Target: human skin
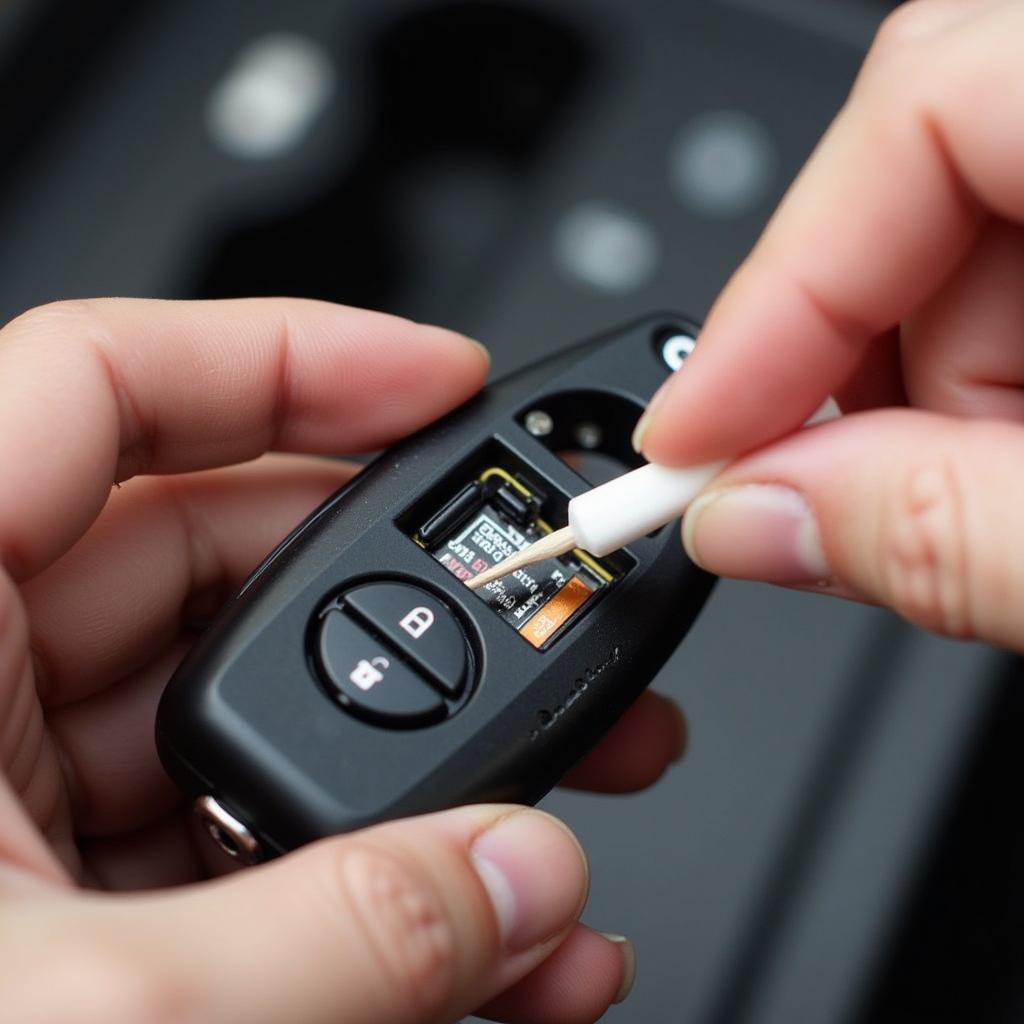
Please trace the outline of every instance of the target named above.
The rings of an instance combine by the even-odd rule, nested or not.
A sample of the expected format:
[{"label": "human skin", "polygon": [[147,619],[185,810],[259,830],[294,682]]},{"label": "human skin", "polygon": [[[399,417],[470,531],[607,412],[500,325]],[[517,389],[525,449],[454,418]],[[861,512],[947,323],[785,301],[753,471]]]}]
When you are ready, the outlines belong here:
[{"label": "human skin", "polygon": [[[483,348],[453,333],[384,315],[303,300],[263,299],[197,303],[103,300],[61,303],[31,311],[0,330],[0,859],[0,1017],[21,1023],[125,1024],[455,1022],[474,1010],[507,1021],[591,1022],[630,989],[633,947],[578,923],[589,882],[584,854],[569,830],[546,814],[518,807],[482,806],[445,812],[328,839],[261,867],[237,873],[199,832],[159,763],[153,739],[154,710],[164,684],[201,627],[283,534],[354,473],[354,466],[308,454],[374,450],[431,421],[471,395],[483,381],[489,362]],[[594,790],[625,791],[651,783],[682,753],[686,724],[672,704],[652,693],[641,698],[567,781]]]},{"label": "human skin", "polygon": [[[684,540],[691,557],[718,574],[799,586],[887,605],[926,628],[1024,650],[1024,562],[1013,556],[1024,516],[1024,205],[1024,73],[1018,43],[1024,35],[1024,5],[1018,0],[916,0],[897,9],[883,25],[851,94],[751,253],[716,301],[694,354],[655,398],[634,439],[651,460],[674,466],[739,457],[692,506],[685,519]],[[801,433],[793,433],[829,393],[838,397],[846,417]]]}]

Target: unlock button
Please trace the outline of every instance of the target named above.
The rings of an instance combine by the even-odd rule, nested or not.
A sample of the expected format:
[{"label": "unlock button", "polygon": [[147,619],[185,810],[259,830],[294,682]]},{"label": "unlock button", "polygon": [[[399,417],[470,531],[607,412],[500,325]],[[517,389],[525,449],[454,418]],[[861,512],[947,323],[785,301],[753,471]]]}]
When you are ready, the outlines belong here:
[{"label": "unlock button", "polygon": [[422,670],[448,696],[455,697],[461,692],[467,668],[466,641],[463,631],[451,611],[437,598],[414,585],[392,582],[363,584],[344,594],[345,605],[352,613],[385,638]]},{"label": "unlock button", "polygon": [[445,710],[444,701],[434,689],[412,671],[392,652],[366,632],[339,610],[333,609],[323,617],[316,652],[322,672],[340,703],[353,713],[381,724],[400,726],[420,725],[441,717]]}]

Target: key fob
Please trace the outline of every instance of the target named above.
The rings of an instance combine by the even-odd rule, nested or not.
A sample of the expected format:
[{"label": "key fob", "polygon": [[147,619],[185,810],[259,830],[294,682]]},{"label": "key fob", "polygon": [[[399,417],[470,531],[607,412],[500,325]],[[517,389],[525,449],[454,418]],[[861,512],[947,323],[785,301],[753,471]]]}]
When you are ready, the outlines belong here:
[{"label": "key fob", "polygon": [[686,559],[677,526],[669,525],[602,560],[578,550],[528,568],[473,592],[463,583],[566,521],[568,499],[592,486],[601,459],[615,459],[619,470],[642,463],[629,446],[631,431],[654,391],[691,350],[698,328],[684,317],[659,315],[583,343],[494,384],[447,417],[385,452],[302,523],[261,565],[182,662],[163,695],[155,722],[159,755],[172,778],[192,796],[210,834],[231,855],[248,862],[275,856],[318,838],[390,819],[476,802],[534,803],[549,791],[619,718],[683,639],[711,589],[712,579]]}]

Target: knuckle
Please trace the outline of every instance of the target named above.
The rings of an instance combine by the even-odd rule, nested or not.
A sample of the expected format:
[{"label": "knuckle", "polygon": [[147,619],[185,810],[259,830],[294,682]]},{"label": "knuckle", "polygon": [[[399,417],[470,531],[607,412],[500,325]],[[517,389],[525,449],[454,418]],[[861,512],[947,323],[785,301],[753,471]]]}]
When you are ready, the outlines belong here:
[{"label": "knuckle", "polygon": [[935,21],[932,0],[911,0],[892,11],[881,24],[872,43],[854,88],[854,94],[864,94],[882,112],[898,106],[914,106],[920,96],[927,93],[935,76],[933,66],[938,59],[939,42],[931,37]]},{"label": "knuckle", "polygon": [[66,370],[73,366],[87,380],[105,380],[110,376],[106,353],[109,344],[109,329],[103,317],[97,300],[78,299],[59,301],[32,308],[8,323],[0,332],[0,337],[7,344],[31,346],[37,353],[42,345],[48,360]]},{"label": "knuckle", "polygon": [[972,552],[964,512],[966,487],[962,469],[954,459],[942,458],[916,467],[901,477],[883,521],[882,544],[882,566],[890,602],[897,612],[924,628],[952,636],[971,635],[971,594]]},{"label": "knuckle", "polygon": [[378,847],[362,844],[349,847],[335,863],[334,882],[348,906],[352,908],[359,939],[377,973],[401,1009],[419,1016],[435,1013],[451,1001],[456,979],[456,943],[454,927],[442,898],[432,881],[413,859]]},{"label": "knuckle", "polygon": [[9,342],[37,345],[41,342],[47,342],[48,357],[66,372],[72,366],[80,374],[83,389],[93,383],[100,393],[110,395],[112,412],[120,424],[120,450],[117,471],[118,481],[147,471],[153,458],[155,444],[153,427],[145,423],[119,371],[112,353],[115,347],[108,317],[110,300],[94,299],[72,299],[57,301],[30,309],[6,325],[0,333]]},{"label": "knuckle", "polygon": [[935,23],[935,9],[932,0],[910,0],[891,11],[881,23],[876,33],[872,50],[880,52],[901,48],[907,44],[915,42],[931,31]]},{"label": "knuckle", "polygon": [[47,336],[66,337],[72,330],[77,337],[84,333],[91,333],[98,327],[99,317],[93,301],[86,299],[60,300],[34,307],[22,313],[6,325],[3,332],[12,335],[27,335],[31,337]]}]

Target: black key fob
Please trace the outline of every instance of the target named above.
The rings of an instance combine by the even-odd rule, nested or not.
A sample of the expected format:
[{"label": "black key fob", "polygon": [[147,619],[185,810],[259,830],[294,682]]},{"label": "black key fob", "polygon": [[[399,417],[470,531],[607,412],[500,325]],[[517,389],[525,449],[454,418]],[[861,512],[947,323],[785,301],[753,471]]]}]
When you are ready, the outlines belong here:
[{"label": "black key fob", "polygon": [[666,527],[607,558],[596,559],[579,550],[515,573],[474,593],[463,583],[566,522],[568,499],[598,481],[582,478],[602,457],[630,467],[641,463],[630,447],[630,433],[651,395],[692,348],[697,327],[683,317],[658,316],[584,343],[495,384],[441,421],[384,453],[308,518],[269,556],[185,659],[164,693],[157,716],[157,744],[165,769],[192,796],[212,836],[230,853],[248,862],[274,856],[323,836],[405,816],[480,801],[536,802],[601,738],[653,677],[688,631],[713,582],[685,557],[677,527]]}]

